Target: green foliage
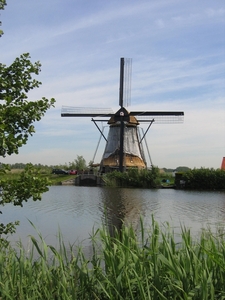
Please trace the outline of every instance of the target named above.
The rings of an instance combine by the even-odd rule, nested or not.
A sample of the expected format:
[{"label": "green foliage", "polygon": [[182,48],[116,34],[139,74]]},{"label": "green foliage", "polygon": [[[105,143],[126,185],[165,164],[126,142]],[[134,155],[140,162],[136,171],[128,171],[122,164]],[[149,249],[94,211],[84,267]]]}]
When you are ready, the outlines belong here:
[{"label": "green foliage", "polygon": [[47,191],[49,183],[48,178],[40,176],[40,170],[33,168],[33,164],[27,164],[23,172],[19,174],[17,179],[5,180],[4,179],[0,180],[0,185],[3,189],[3,193],[0,200],[0,204],[3,205],[6,203],[11,203],[15,205],[23,206],[21,202],[26,201],[31,197],[34,201],[41,200],[41,194]]},{"label": "green foliage", "polygon": [[84,156],[81,156],[77,155],[77,157],[73,162],[69,163],[68,169],[69,167],[69,169],[80,170],[85,170],[87,166],[86,164],[86,160],[82,157]]},{"label": "green foliage", "polygon": [[199,169],[194,169],[189,171],[182,174],[182,178],[185,182],[185,188],[190,189],[215,190],[220,190],[225,189],[225,171],[223,170],[218,169],[216,170],[212,168],[211,169],[205,168],[201,168]]},{"label": "green foliage", "polygon": [[5,5],[6,7],[6,0],[0,0],[0,10],[3,10],[4,8]]},{"label": "green foliage", "polygon": [[169,168],[170,169],[166,168],[163,168],[163,170],[167,173],[173,173],[174,171],[179,172],[185,172],[190,170],[190,168],[185,166],[180,166],[178,167],[173,169]]},{"label": "green foliage", "polygon": [[47,110],[54,104],[55,100],[53,99],[49,100],[43,97],[41,100],[35,101],[28,101],[27,93],[32,89],[39,87],[41,83],[35,79],[32,78],[32,74],[38,75],[40,71],[40,62],[31,63],[29,54],[27,53],[15,59],[15,61],[8,67],[0,63],[0,140],[0,155],[4,157],[6,154],[10,155],[14,153],[18,154],[18,149],[27,142],[29,136],[33,135],[35,131],[33,123],[40,120]]},{"label": "green foliage", "polygon": [[179,167],[177,167],[176,170],[178,172],[186,172],[192,169],[188,168],[190,167],[181,166]]},{"label": "green foliage", "polygon": [[[45,177],[40,176],[40,170],[34,168],[31,164],[27,164],[24,170],[16,176],[9,177],[1,176],[0,181],[0,185],[3,191],[0,197],[0,205],[4,206],[7,203],[11,203],[16,206],[23,206],[23,201],[26,201],[31,198],[35,201],[37,200],[41,200],[41,194],[47,191],[50,181]],[[15,232],[15,226],[19,224],[19,222],[12,222],[5,225],[2,222],[0,225],[0,238],[2,234],[6,235],[10,233],[10,234]],[[3,165],[0,173],[5,173],[9,168]]]},{"label": "green foliage", "polygon": [[151,170],[143,169],[139,170],[136,168],[131,168],[126,171],[128,172],[123,172],[123,173],[116,171],[110,172],[112,173],[107,173],[104,178],[107,184],[107,185],[116,186],[127,187],[148,188],[154,188],[158,186],[159,186],[160,182],[158,178],[159,176],[159,169],[153,166]]},{"label": "green foliage", "polygon": [[31,247],[27,253],[19,242],[16,249],[0,245],[0,299],[7,299],[128,299],[163,299],[167,300],[182,299],[190,299],[195,300],[204,299],[225,299],[225,245],[224,236],[219,233],[203,232],[198,240],[193,240],[189,229],[182,228],[178,244],[169,224],[162,229],[152,218],[152,226],[145,232],[143,222],[140,222],[140,232],[135,232],[132,227],[123,226],[120,231],[115,231],[115,235],[111,236],[107,227],[95,230],[89,240],[92,247],[92,254],[89,258],[84,255],[81,246],[67,248],[59,234],[59,248],[46,244],[40,233],[38,240],[31,236]]}]

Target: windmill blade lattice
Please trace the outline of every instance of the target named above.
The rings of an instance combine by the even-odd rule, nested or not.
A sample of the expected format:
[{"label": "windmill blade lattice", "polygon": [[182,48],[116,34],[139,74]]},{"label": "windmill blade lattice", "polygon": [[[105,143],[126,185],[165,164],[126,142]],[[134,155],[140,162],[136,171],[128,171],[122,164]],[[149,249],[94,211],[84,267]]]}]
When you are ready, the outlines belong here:
[{"label": "windmill blade lattice", "polygon": [[110,108],[106,108],[84,107],[79,107],[63,106],[61,112],[61,116],[64,117],[110,117],[115,114],[112,112],[114,111]]}]

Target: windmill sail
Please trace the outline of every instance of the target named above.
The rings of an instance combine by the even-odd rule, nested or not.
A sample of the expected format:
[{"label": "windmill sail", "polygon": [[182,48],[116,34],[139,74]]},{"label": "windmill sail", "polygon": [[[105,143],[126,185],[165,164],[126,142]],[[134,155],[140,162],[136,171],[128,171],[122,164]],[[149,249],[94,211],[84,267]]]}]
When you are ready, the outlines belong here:
[{"label": "windmill sail", "polygon": [[132,59],[130,58],[121,58],[120,65],[120,79],[119,98],[119,105],[122,107],[127,107],[130,105],[131,97],[131,84],[132,64]]},{"label": "windmill sail", "polygon": [[109,117],[113,115],[114,115],[113,110],[110,108],[106,108],[82,107],[77,107],[63,106],[61,112],[61,116],[64,117]]}]

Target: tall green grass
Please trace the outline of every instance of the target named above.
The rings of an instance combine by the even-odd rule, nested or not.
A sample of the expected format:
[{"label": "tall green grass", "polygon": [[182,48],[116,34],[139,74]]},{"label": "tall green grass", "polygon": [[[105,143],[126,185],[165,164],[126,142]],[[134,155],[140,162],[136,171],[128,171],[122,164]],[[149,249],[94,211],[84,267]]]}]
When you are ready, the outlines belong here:
[{"label": "tall green grass", "polygon": [[152,218],[152,227],[144,231],[143,221],[140,222],[140,233],[135,232],[131,227],[123,226],[122,230],[115,230],[114,235],[110,237],[109,230],[105,226],[94,231],[90,239],[92,247],[92,257],[86,257],[81,247],[69,246],[65,245],[60,234],[58,248],[46,244],[41,235],[37,239],[31,237],[32,246],[28,254],[19,242],[16,249],[2,245],[0,253],[0,299],[24,299],[61,299],[144,299],[197,299],[225,299],[225,242],[223,233],[214,234],[210,230],[202,232],[198,240],[192,240],[190,230],[181,227],[180,243],[177,243],[173,232],[168,227],[162,229],[156,221]]}]

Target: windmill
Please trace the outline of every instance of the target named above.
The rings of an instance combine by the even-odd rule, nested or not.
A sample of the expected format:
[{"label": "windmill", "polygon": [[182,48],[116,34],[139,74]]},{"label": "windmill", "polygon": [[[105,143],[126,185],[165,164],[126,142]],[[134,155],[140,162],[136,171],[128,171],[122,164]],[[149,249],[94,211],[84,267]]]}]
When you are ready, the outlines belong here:
[{"label": "windmill", "polygon": [[[152,124],[154,123],[158,124],[179,123],[183,122],[184,113],[180,111],[129,111],[124,107],[129,105],[127,101],[126,105],[124,98],[128,101],[130,90],[131,59],[120,58],[120,77],[119,100],[119,110],[115,113],[110,108],[94,108],[76,107],[62,106],[61,117],[90,117],[102,135],[106,142],[105,151],[104,151],[100,165],[101,172],[109,172],[116,169],[122,172],[127,168],[131,167],[142,168],[146,168],[147,164],[145,158],[143,146],[143,142],[148,131]],[[108,122],[109,128],[108,137],[106,138],[96,122]],[[141,133],[138,125],[142,122],[148,123],[147,129]],[[98,117],[102,119],[93,119]]]}]

